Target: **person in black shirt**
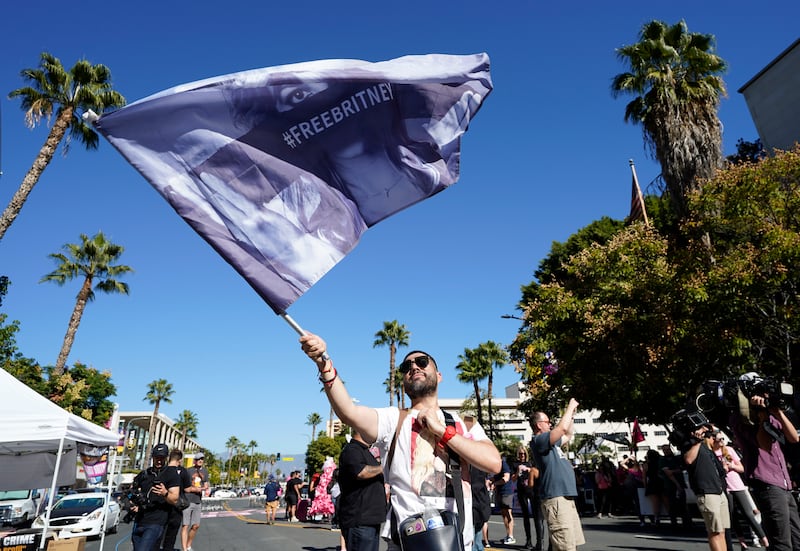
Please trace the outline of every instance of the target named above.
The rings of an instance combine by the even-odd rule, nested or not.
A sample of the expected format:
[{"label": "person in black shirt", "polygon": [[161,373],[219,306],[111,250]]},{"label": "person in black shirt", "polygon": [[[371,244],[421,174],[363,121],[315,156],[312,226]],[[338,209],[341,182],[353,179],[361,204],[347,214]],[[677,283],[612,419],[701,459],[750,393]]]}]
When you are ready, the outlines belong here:
[{"label": "person in black shirt", "polygon": [[170,512],[178,502],[180,490],[180,476],[173,470],[167,470],[166,465],[169,449],[164,443],[155,445],[152,451],[153,466],[141,472],[135,477],[132,487],[135,493],[131,509],[136,515],[131,538],[134,551],[158,551],[162,536],[169,519]]},{"label": "person in black shirt", "polygon": [[693,434],[693,443],[684,452],[684,457],[689,475],[690,485],[697,497],[697,505],[703,517],[708,534],[709,547],[713,551],[725,551],[727,547],[725,533],[730,527],[730,517],[726,494],[725,471],[712,450],[714,432],[712,426],[704,426],[696,430]]},{"label": "person in black shirt", "polygon": [[285,497],[286,509],[286,517],[289,522],[300,522],[296,516],[297,506],[301,499],[300,490],[305,485],[304,481],[300,478],[300,471],[293,471],[286,483],[286,493]]},{"label": "person in black shirt", "polygon": [[[177,537],[180,531],[183,517],[183,513],[177,506],[172,508],[169,514],[169,519],[165,528],[164,534],[161,546],[161,551],[174,551]],[[174,449],[170,451],[168,463],[166,469],[177,473],[181,482],[180,486],[179,495],[188,486],[191,484],[187,470],[182,465],[183,454],[181,450]]]},{"label": "person in black shirt", "polygon": [[348,551],[377,551],[379,547],[381,523],[385,520],[387,502],[382,468],[379,462],[370,452],[367,444],[358,432],[353,431],[352,439],[342,450],[339,460],[339,483],[341,491],[338,509],[339,523],[342,530]]}]

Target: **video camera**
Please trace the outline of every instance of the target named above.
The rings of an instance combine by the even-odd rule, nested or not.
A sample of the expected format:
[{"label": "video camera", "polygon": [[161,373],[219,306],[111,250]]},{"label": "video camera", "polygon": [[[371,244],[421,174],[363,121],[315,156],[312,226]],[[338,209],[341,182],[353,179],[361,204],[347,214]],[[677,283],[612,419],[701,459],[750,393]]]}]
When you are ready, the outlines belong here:
[{"label": "video camera", "polygon": [[702,411],[682,409],[673,415],[670,420],[672,426],[672,430],[668,437],[669,442],[674,445],[683,452],[696,443],[697,439],[694,437],[694,433],[700,428],[711,424],[709,420]]},{"label": "video camera", "polygon": [[126,510],[126,514],[121,520],[126,523],[130,523],[137,514],[131,510],[132,506],[136,506],[139,511],[150,509],[157,505],[150,499],[150,493],[154,485],[160,482],[157,474],[150,471],[146,470],[134,479],[134,484],[124,496],[125,505],[121,508]]},{"label": "video camera", "polygon": [[738,413],[747,424],[755,422],[754,412],[758,410],[750,404],[750,399],[756,396],[764,397],[766,407],[777,407],[781,409],[788,409],[793,403],[793,389],[792,385],[772,377],[763,377],[755,373],[748,373],[739,377],[723,381],[711,380],[704,382],[695,401],[697,408],[709,416],[714,417],[715,424],[726,426],[731,413]]}]

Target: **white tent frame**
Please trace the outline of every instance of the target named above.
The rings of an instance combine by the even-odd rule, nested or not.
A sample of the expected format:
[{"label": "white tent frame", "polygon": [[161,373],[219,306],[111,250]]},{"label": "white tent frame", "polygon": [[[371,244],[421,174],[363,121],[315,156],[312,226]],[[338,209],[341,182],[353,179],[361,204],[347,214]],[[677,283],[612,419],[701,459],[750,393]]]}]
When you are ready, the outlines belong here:
[{"label": "white tent frame", "polygon": [[[46,479],[50,486],[44,524],[39,549],[43,549],[49,528],[49,517],[61,473],[62,459],[67,453],[77,449],[77,443],[85,443],[99,447],[109,447],[109,465],[107,495],[104,513],[104,520],[107,515],[110,498],[116,448],[120,437],[117,433],[94,424],[61,408],[20,381],[4,370],[0,368],[0,489],[27,489],[43,487]],[[19,457],[25,457],[27,466],[46,470],[40,475],[27,473],[15,481],[13,469],[5,469],[3,464],[19,466]],[[55,452],[55,464],[51,475],[49,471],[49,461]],[[103,530],[100,547],[102,551],[105,534]],[[23,484],[32,488],[8,487]]]}]

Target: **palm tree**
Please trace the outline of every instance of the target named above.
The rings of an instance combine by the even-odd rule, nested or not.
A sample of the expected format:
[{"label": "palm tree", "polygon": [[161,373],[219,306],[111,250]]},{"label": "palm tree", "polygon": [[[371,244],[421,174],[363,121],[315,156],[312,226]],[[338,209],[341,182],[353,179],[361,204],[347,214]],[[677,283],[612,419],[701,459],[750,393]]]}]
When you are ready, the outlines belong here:
[{"label": "palm tree", "polygon": [[488,423],[490,438],[495,434],[492,409],[492,397],[493,375],[494,369],[503,367],[508,361],[508,354],[500,345],[492,341],[488,341],[479,345],[476,352],[479,358],[478,365],[483,364],[487,372],[487,390],[488,412]]},{"label": "palm tree", "polygon": [[241,477],[241,469],[243,460],[243,456],[246,451],[247,447],[243,442],[239,442],[239,443],[235,450],[235,456],[237,459],[237,466],[236,470],[237,476],[238,481]]},{"label": "palm tree", "polygon": [[229,470],[230,466],[230,462],[232,458],[233,451],[238,449],[241,444],[237,437],[231,436],[226,442],[225,446],[229,453],[226,468],[227,475],[228,479],[227,482],[230,483],[230,474]]},{"label": "palm tree", "polygon": [[65,145],[65,151],[72,137],[76,137],[90,150],[98,148],[99,136],[81,117],[79,111],[86,112],[91,109],[98,114],[125,105],[125,98],[111,88],[111,72],[105,65],[93,65],[85,60],[80,60],[67,72],[60,61],[49,53],[43,52],[38,69],[24,69],[20,75],[30,85],[10,92],[9,98],[20,97],[27,125],[32,128],[39,124],[44,116],[49,120],[55,111],[56,118],[45,142],[16,192],[0,218],[0,240],[19,213],[26,200],[54,155],[59,144],[69,130],[69,136]]},{"label": "palm tree", "polygon": [[[403,374],[396,370],[394,380],[394,393],[397,400],[398,405],[403,409],[405,409],[405,395],[403,385]],[[388,376],[384,381],[384,385],[387,394],[390,392],[391,384]]]},{"label": "palm tree", "polygon": [[375,333],[375,340],[372,347],[388,346],[390,351],[389,386],[389,407],[393,406],[394,402],[395,384],[395,364],[397,347],[402,346],[408,346],[410,333],[406,328],[404,324],[400,324],[396,319],[390,322],[383,321],[383,329]]},{"label": "palm tree", "polygon": [[181,431],[181,449],[185,448],[187,437],[193,438],[197,438],[197,433],[198,419],[196,414],[189,410],[183,410],[179,415],[175,425],[176,430]]},{"label": "palm tree", "polygon": [[[60,375],[63,371],[85,308],[87,303],[95,298],[94,290],[110,293],[128,294],[129,289],[127,284],[115,278],[134,270],[127,265],[114,265],[123,252],[125,248],[107,241],[103,233],[99,232],[91,239],[84,234],[80,234],[81,244],[66,244],[62,247],[66,253],[53,253],[48,256],[60,263],[56,269],[42,278],[40,282],[53,282],[59,285],[83,275],[83,283],[78,293],[75,306],[68,324],[66,334],[53,371],[54,375]],[[93,290],[93,282],[97,281]]]},{"label": "palm tree", "polygon": [[173,388],[171,383],[164,379],[157,379],[148,384],[148,391],[144,399],[155,406],[153,412],[150,422],[148,433],[148,444],[145,451],[144,465],[146,469],[149,465],[152,448],[154,444],[154,428],[161,402],[172,403],[171,397],[174,393]]},{"label": "palm tree", "polygon": [[270,474],[273,474],[273,469],[274,465],[277,461],[277,455],[273,453],[274,454],[269,454],[266,456],[266,460],[270,465]]},{"label": "palm tree", "polygon": [[640,42],[616,49],[618,57],[629,66],[629,71],[614,76],[611,88],[615,97],[623,93],[637,96],[626,106],[625,120],[642,125],[645,142],[654,158],[659,161],[667,193],[678,215],[682,217],[686,215],[686,195],[700,184],[700,180],[712,177],[725,161],[722,151],[721,125],[717,113],[721,97],[726,94],[724,82],[719,75],[725,71],[727,63],[714,53],[714,36],[709,34],[689,33],[685,20],[671,26],[661,21],[654,20],[644,25],[639,33]]},{"label": "palm tree", "polygon": [[252,468],[253,462],[253,456],[254,450],[258,445],[258,443],[254,440],[250,440],[247,446],[250,450],[250,458],[248,476],[251,477],[253,476],[253,472]]},{"label": "palm tree", "polygon": [[456,378],[461,382],[472,383],[474,389],[477,413],[477,420],[480,425],[484,426],[479,382],[487,378],[491,367],[483,356],[480,354],[478,349],[471,349],[465,348],[464,354],[458,356],[459,362],[456,367],[459,372]]},{"label": "palm tree", "polygon": [[307,419],[306,425],[312,427],[312,436],[311,441],[315,440],[316,428],[323,420],[320,414],[315,412],[309,415]]}]

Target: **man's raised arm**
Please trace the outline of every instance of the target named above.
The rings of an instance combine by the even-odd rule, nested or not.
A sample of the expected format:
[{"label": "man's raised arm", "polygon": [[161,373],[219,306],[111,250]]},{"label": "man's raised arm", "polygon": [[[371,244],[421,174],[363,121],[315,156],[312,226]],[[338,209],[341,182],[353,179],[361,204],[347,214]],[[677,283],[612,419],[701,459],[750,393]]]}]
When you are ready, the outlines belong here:
[{"label": "man's raised arm", "polygon": [[354,404],[331,360],[326,355],[327,348],[324,340],[316,335],[308,333],[300,338],[302,349],[311,360],[315,362],[319,373],[319,379],[333,409],[339,418],[346,424],[354,428],[364,437],[365,441],[372,442],[377,438],[378,424],[377,412],[371,408]]}]

